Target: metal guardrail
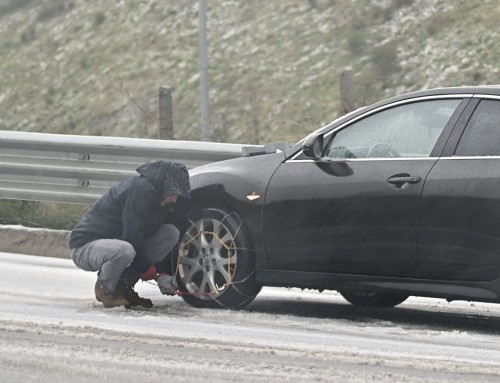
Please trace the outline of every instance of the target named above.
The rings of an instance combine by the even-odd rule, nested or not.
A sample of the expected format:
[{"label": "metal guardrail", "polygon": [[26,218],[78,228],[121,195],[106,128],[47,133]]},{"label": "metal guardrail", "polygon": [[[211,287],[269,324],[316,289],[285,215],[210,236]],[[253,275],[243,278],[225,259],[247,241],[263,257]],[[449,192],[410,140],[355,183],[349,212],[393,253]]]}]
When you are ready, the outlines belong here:
[{"label": "metal guardrail", "polygon": [[244,145],[187,141],[172,141],[115,137],[82,136],[6,131],[0,131],[0,198],[42,201],[91,204],[98,198],[112,185],[131,176],[137,175],[135,169],[142,163],[158,159],[180,162],[191,168],[208,163],[232,158],[241,157]]}]

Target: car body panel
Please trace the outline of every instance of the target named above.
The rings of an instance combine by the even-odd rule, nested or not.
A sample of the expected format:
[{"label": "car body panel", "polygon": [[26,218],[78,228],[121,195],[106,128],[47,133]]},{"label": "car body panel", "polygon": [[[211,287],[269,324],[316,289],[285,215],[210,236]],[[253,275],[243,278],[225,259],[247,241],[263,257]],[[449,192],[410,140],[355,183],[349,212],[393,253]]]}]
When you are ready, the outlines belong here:
[{"label": "car body panel", "polygon": [[[420,198],[424,180],[437,159],[408,160],[400,159],[380,161],[366,160],[334,162],[288,162],[281,165],[272,177],[266,197],[264,212],[264,230],[271,267],[280,270],[295,270],[372,275],[388,275],[415,276],[417,269],[416,237],[417,233],[416,223]],[[402,173],[422,178],[421,182],[401,188],[388,183],[388,178]]]},{"label": "car body panel", "polygon": [[500,276],[500,158],[447,158],[439,160],[426,181],[419,224],[419,270],[423,278],[463,281],[490,281]]},{"label": "car body panel", "polygon": [[[256,249],[257,263],[267,268],[267,260],[262,233],[262,211],[266,192],[269,180],[276,169],[285,159],[284,152],[278,153],[261,155],[259,156],[238,158],[197,167],[190,170],[190,178],[192,190],[192,202],[193,208],[200,207],[227,207],[235,211],[241,217],[251,233]],[[253,199],[247,198],[253,194],[260,197]]]},{"label": "car body panel", "polygon": [[[261,227],[261,211],[268,182],[278,165],[285,160],[284,153],[269,154],[260,156],[239,158],[214,163],[198,167],[190,170],[190,178],[194,199],[205,198],[211,204],[217,205],[217,200],[223,200],[228,203],[240,214],[246,218],[245,222],[250,228]],[[246,197],[254,193],[262,197],[250,200]]]},{"label": "car body panel", "polygon": [[264,286],[293,287],[322,290],[340,290],[345,289],[398,294],[404,294],[420,296],[441,298],[449,300],[470,300],[486,302],[500,303],[500,278],[487,282],[451,281],[436,280],[419,278],[406,278],[371,276],[331,273],[274,270],[260,269],[257,274],[257,282]]}]

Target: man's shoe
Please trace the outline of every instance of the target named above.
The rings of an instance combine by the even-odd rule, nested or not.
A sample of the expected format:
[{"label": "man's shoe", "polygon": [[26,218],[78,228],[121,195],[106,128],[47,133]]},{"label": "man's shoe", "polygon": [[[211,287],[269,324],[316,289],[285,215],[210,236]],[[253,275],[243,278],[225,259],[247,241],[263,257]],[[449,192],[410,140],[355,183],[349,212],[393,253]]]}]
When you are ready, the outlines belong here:
[{"label": "man's shoe", "polygon": [[153,302],[149,299],[143,298],[139,296],[132,286],[128,286],[121,280],[119,280],[116,287],[116,291],[124,297],[130,304],[130,306],[141,306],[145,308],[149,308],[153,307]]},{"label": "man's shoe", "polygon": [[117,307],[121,306],[130,307],[129,301],[120,294],[118,293],[113,294],[105,290],[103,286],[97,281],[95,285],[95,293],[96,299],[100,302],[102,302],[105,308],[110,308]]}]

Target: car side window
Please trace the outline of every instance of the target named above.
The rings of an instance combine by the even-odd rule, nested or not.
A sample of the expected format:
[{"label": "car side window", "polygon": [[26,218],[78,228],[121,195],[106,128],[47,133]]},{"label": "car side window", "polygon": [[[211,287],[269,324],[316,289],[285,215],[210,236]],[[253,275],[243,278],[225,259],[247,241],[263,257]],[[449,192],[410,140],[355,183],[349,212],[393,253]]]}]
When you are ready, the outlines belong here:
[{"label": "car side window", "polygon": [[454,156],[500,156],[500,101],[492,100],[482,100],[474,112],[469,122],[462,135]]},{"label": "car side window", "polygon": [[367,117],[350,125],[336,133],[325,151],[325,157],[333,159],[366,158],[410,158],[429,157],[441,133],[455,110],[460,103],[462,99],[451,99],[447,100],[434,100],[417,102],[398,106],[380,112]]}]

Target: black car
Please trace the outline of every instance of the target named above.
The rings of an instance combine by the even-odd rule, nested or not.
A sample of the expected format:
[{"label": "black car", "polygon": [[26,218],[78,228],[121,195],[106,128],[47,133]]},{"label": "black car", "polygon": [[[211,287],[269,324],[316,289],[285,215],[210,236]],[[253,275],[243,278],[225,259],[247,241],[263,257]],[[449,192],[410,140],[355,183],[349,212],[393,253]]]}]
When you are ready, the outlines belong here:
[{"label": "black car", "polygon": [[352,304],[389,307],[401,303],[410,295],[490,302],[500,302],[500,86],[437,89],[406,94],[362,108],[327,125],[291,147],[279,145],[248,149],[245,157],[201,166],[190,171],[194,204],[182,234],[176,268],[176,275],[185,300],[196,307],[241,307],[252,301],[262,286],[274,286],[337,290]]}]

